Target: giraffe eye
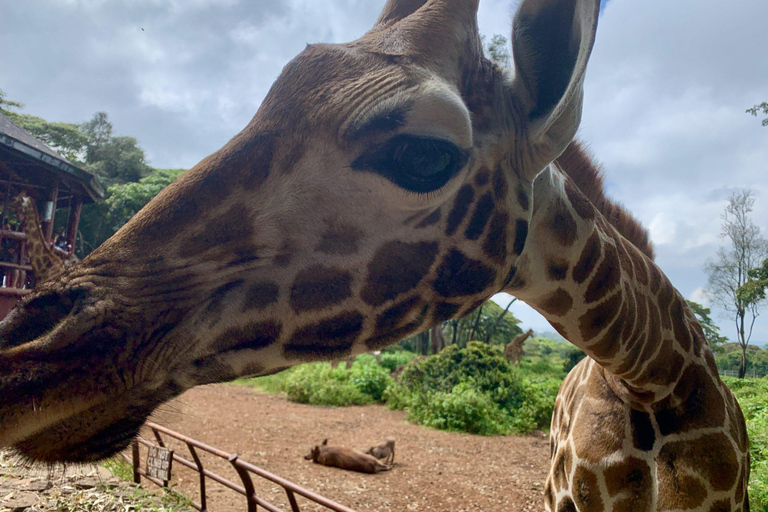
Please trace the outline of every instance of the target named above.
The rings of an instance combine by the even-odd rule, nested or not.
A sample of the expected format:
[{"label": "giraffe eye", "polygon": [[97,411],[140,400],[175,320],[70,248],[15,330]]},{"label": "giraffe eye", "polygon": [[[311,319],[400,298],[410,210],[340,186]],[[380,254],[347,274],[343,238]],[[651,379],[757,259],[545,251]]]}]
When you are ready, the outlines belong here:
[{"label": "giraffe eye", "polygon": [[392,138],[382,146],[364,154],[353,162],[351,166],[353,169],[378,173],[401,187],[414,192],[424,193],[439,189],[462,169],[468,158],[468,152],[462,150],[454,144],[445,140],[401,134]]}]

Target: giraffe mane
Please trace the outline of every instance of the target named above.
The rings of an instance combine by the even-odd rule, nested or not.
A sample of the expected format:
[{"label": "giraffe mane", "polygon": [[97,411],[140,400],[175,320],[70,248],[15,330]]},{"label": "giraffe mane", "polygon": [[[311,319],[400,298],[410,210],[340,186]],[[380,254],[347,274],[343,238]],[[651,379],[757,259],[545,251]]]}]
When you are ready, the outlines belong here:
[{"label": "giraffe mane", "polygon": [[631,214],[621,205],[606,197],[604,189],[604,175],[602,166],[595,161],[581,143],[573,141],[556,161],[557,165],[570,179],[611,225],[625,238],[652,260],[655,256],[653,244],[650,239],[648,230]]}]

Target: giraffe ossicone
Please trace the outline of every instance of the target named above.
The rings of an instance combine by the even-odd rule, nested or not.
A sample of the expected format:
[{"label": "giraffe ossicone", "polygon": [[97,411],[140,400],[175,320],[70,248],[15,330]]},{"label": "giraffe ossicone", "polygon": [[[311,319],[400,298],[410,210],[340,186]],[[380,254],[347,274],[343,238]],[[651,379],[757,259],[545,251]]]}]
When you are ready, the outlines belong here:
[{"label": "giraffe ossicone", "polygon": [[351,44],[311,45],[285,67],[246,129],[173,183],[92,254],[31,294],[0,324],[0,446],[12,446],[29,459],[48,462],[98,460],[126,447],[155,407],[197,385],[271,373],[300,362],[338,358],[377,349],[471,311],[498,291],[507,291],[539,310],[560,333],[591,356],[576,367],[561,388],[553,421],[552,468],[545,501],[549,510],[747,510],[748,452],[744,421],[735,399],[718,377],[710,349],[688,306],[653,261],[647,234],[634,219],[604,196],[599,173],[573,139],[581,117],[583,77],[596,32],[598,0],[522,0],[512,23],[514,70],[503,70],[483,57],[476,21],[477,0],[389,0],[373,28]]}]

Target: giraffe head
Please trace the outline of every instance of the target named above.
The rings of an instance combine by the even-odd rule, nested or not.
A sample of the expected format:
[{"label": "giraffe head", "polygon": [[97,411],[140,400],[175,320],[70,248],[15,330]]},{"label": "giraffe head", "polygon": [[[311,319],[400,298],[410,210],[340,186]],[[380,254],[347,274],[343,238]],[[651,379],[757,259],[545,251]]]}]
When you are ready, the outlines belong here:
[{"label": "giraffe head", "polygon": [[0,445],[12,445],[29,458],[46,461],[97,460],[125,447],[149,414],[161,403],[196,385],[273,372],[301,362],[334,358],[380,348],[444,320],[464,314],[508,285],[526,238],[533,178],[568,146],[579,124],[584,71],[596,30],[598,0],[523,0],[512,23],[514,70],[503,70],[483,57],[476,21],[476,0],[389,0],[372,30],[349,44],[309,46],[287,65],[248,126],[220,150],[202,161],[159,195],[96,252],[24,301],[0,326]]}]

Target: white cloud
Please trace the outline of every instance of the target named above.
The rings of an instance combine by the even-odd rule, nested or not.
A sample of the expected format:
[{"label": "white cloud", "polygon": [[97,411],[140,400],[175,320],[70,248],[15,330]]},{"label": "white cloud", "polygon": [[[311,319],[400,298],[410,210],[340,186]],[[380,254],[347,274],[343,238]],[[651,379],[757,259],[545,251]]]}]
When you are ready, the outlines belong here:
[{"label": "white cloud", "polygon": [[689,295],[688,300],[698,303],[707,308],[711,306],[711,296],[709,292],[704,287],[700,287],[696,289]]}]

